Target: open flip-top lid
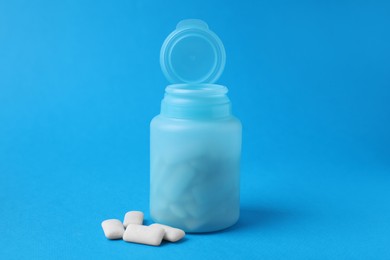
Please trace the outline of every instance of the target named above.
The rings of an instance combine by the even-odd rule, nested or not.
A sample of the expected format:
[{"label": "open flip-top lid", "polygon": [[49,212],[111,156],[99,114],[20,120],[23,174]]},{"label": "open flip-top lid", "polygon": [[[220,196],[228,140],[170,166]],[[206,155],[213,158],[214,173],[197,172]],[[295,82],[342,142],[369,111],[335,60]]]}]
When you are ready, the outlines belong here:
[{"label": "open flip-top lid", "polygon": [[160,62],[162,70],[168,80],[172,83],[212,83],[216,82],[222,73],[225,65],[226,57],[224,46],[218,36],[208,28],[208,26],[204,21],[196,19],[188,19],[178,23],[175,30],[166,38],[162,46],[160,54]]}]

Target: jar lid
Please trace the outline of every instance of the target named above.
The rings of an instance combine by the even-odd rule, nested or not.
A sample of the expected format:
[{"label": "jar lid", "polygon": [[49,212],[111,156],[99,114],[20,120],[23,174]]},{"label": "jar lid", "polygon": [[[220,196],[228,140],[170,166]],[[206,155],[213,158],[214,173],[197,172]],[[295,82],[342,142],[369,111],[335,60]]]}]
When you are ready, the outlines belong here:
[{"label": "jar lid", "polygon": [[162,70],[167,79],[172,83],[213,83],[218,80],[224,69],[226,58],[225,50],[222,42],[216,34],[209,29],[207,23],[201,20],[195,19],[188,19],[178,23],[175,30],[166,38],[162,46],[160,54],[160,62]]}]

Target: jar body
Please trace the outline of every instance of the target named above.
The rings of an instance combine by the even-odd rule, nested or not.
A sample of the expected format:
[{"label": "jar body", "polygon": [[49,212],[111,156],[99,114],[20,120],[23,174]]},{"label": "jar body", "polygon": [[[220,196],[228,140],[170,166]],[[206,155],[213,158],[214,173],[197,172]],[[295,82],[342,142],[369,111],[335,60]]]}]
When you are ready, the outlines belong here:
[{"label": "jar body", "polygon": [[241,124],[239,120],[231,115],[220,118],[174,118],[161,114],[152,119],[150,130],[150,213],[154,221],[160,223],[180,228],[188,232],[209,232],[224,229],[236,223],[239,217],[239,180],[241,148]]}]

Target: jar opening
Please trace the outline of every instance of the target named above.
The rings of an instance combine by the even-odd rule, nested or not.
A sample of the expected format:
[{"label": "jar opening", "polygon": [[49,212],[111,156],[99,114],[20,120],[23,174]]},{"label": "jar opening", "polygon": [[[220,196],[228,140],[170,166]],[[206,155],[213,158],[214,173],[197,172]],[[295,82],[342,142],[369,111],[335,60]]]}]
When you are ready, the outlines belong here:
[{"label": "jar opening", "polygon": [[166,87],[165,91],[167,94],[198,95],[206,96],[221,95],[225,95],[228,91],[228,90],[225,86],[216,84],[173,84]]}]

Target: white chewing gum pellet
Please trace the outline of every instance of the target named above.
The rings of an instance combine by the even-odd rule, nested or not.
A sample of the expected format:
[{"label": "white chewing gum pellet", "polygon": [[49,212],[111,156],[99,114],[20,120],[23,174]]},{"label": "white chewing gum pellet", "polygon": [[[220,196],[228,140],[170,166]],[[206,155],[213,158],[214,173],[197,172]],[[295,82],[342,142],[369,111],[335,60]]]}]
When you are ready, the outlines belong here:
[{"label": "white chewing gum pellet", "polygon": [[130,224],[142,225],[143,223],[144,213],[140,211],[130,211],[125,214],[123,225],[125,226],[125,228]]},{"label": "white chewing gum pellet", "polygon": [[127,242],[131,242],[150,245],[156,246],[160,245],[164,236],[165,232],[163,228],[155,226],[153,227],[133,224],[129,224],[126,229],[123,235],[123,240]]},{"label": "white chewing gum pellet", "polygon": [[111,239],[121,239],[123,235],[124,231],[124,229],[123,225],[121,221],[116,219],[110,219],[103,221],[101,224],[103,230],[106,237],[106,238]]},{"label": "white chewing gum pellet", "polygon": [[180,240],[181,239],[185,236],[185,232],[183,230],[165,225],[156,223],[149,226],[155,226],[164,229],[165,233],[163,239],[171,242],[175,242]]}]

